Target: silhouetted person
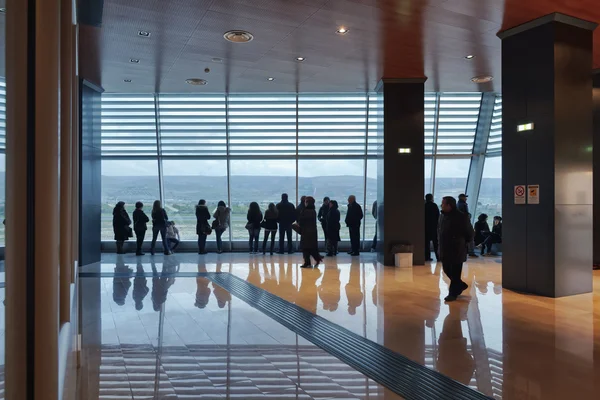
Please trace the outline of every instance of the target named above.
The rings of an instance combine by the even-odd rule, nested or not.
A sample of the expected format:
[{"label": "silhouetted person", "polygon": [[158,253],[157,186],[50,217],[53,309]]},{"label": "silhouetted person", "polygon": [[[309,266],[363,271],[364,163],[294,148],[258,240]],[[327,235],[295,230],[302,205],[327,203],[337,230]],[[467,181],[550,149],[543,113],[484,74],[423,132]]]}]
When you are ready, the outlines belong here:
[{"label": "silhouetted person", "polygon": [[133,288],[133,297],[135,304],[135,308],[139,311],[143,309],[143,301],[145,297],[146,297],[150,290],[147,285],[147,279],[145,276],[145,272],[142,264],[138,262],[134,279]]},{"label": "silhouetted person", "polygon": [[425,203],[424,207],[425,211],[425,261],[432,261],[431,254],[431,242],[433,242],[434,253],[436,257],[436,261],[439,261],[439,254],[438,249],[439,245],[438,240],[438,225],[440,214],[438,206],[433,200],[433,195],[428,193],[425,197]]},{"label": "silhouetted person", "polygon": [[204,199],[200,199],[198,203],[195,210],[196,220],[196,233],[198,236],[198,254],[206,254],[206,243],[207,237],[211,232],[211,227],[209,221],[211,217],[209,210]]},{"label": "silhouetted person", "polygon": [[287,250],[289,254],[293,254],[292,235],[292,225],[296,220],[296,212],[295,207],[288,199],[288,195],[284,193],[281,197],[281,202],[277,204],[279,228],[279,254],[284,254],[285,251],[284,246],[284,241],[286,235],[287,237]]},{"label": "silhouetted person", "polygon": [[311,268],[311,256],[315,259],[316,263],[315,267],[317,267],[322,260],[322,258],[318,250],[318,245],[317,216],[315,208],[315,200],[312,196],[305,197],[305,207],[301,211],[298,218],[298,222],[301,232],[301,244],[304,260],[304,264],[300,267],[305,268]]},{"label": "silhouetted person", "polygon": [[336,266],[326,266],[324,272],[323,278],[318,289],[319,297],[323,304],[323,309],[332,312],[337,311],[341,295],[341,285],[340,276],[341,270]]},{"label": "silhouetted person", "polygon": [[117,254],[125,254],[124,249],[124,242],[128,240],[131,236],[131,220],[125,208],[125,202],[119,201],[116,205],[113,210],[113,224],[114,238],[116,242],[117,250]]},{"label": "silhouetted person", "polygon": [[116,304],[120,306],[124,305],[129,290],[131,286],[131,281],[129,275],[133,270],[123,263],[122,258],[119,256],[114,270],[115,274],[113,281],[113,299]]},{"label": "silhouetted person", "polygon": [[[195,300],[195,307],[203,309],[208,305],[210,297],[211,291],[209,287],[210,280],[203,276],[197,276],[197,290]],[[198,264],[198,273],[206,273],[207,271],[205,264]]]},{"label": "silhouetted person", "polygon": [[351,245],[351,250],[348,254],[355,256],[360,256],[360,230],[361,222],[363,218],[363,213],[362,208],[356,201],[356,197],[352,194],[348,199],[348,208],[345,220],[345,222],[349,230]]},{"label": "silhouetted person", "polygon": [[263,219],[263,215],[257,202],[251,202],[247,214],[247,223],[246,227],[248,231],[249,235],[249,250],[250,254],[258,254],[258,244],[260,235],[261,227],[261,223]]},{"label": "silhouetted person", "polygon": [[279,215],[276,207],[274,203],[270,203],[267,210],[265,211],[263,224],[264,228],[264,237],[262,250],[264,255],[266,252],[266,247],[269,236],[271,237],[270,254],[273,255],[274,249],[275,238],[278,226],[277,223]]},{"label": "silhouetted person", "polygon": [[[462,212],[468,216],[469,222],[471,221],[471,215],[469,209],[467,201],[468,195],[461,193],[458,198],[457,206],[458,210]],[[468,255],[475,258],[478,257],[475,253],[475,245],[473,239],[467,244],[468,250]]]},{"label": "silhouetted person", "polygon": [[481,255],[484,255],[485,251],[485,246],[484,241],[490,235],[490,230],[489,226],[487,222],[488,216],[487,214],[480,214],[477,221],[474,226],[474,243],[476,247],[481,247]]},{"label": "silhouetted person", "polygon": [[461,321],[466,320],[469,303],[456,303],[449,306],[449,313],[444,320],[442,330],[439,336],[438,357],[436,366],[438,372],[465,385],[469,384],[475,371],[475,362],[467,348],[467,340],[463,334]]},{"label": "silhouetted person", "polygon": [[222,252],[222,236],[224,232],[228,229],[230,225],[230,221],[231,209],[227,207],[225,201],[219,201],[218,206],[213,215],[214,220],[213,223],[213,227],[215,231],[217,244],[217,251],[220,255]]},{"label": "silhouetted person", "polygon": [[361,282],[361,275],[360,264],[357,262],[352,262],[350,269],[349,280],[346,286],[345,285],[347,300],[348,298],[348,312],[351,316],[356,314],[356,309],[361,306],[363,301],[364,295],[360,286]]},{"label": "silhouetted person", "polygon": [[180,235],[179,231],[175,225],[175,221],[168,221],[167,224],[167,239],[170,250],[170,251],[174,251],[178,246],[180,242]]},{"label": "silhouetted person", "polygon": [[135,205],[136,208],[133,214],[134,231],[136,236],[136,256],[143,256],[144,254],[142,248],[143,243],[147,229],[147,224],[149,220],[148,216],[144,213],[143,208],[143,203],[138,201]]},{"label": "silhouetted person", "polygon": [[442,205],[442,214],[438,228],[440,260],[442,261],[444,272],[450,280],[449,294],[444,301],[454,301],[469,286],[461,280],[463,263],[466,259],[467,255],[467,244],[472,240],[473,234],[473,230],[468,216],[457,209],[456,200],[452,197],[448,196],[443,198]]},{"label": "silhouetted person", "polygon": [[158,235],[160,233],[164,251],[164,255],[170,255],[171,253],[169,249],[166,235],[166,231],[168,218],[166,211],[162,207],[160,200],[157,200],[153,202],[153,207],[151,215],[152,219],[152,231],[153,233],[151,245],[151,254],[154,255],[155,253],[155,246]]},{"label": "silhouetted person", "polygon": [[377,224],[378,212],[378,208],[377,201],[373,201],[372,207],[371,211],[372,215],[375,220],[375,232],[374,237],[372,242],[371,251],[372,252],[376,251],[377,247],[377,241],[378,243],[377,234],[378,227]]},{"label": "silhouetted person", "polygon": [[340,240],[340,231],[341,227],[340,222],[340,215],[338,203],[336,200],[332,200],[329,204],[330,209],[328,213],[326,218],[327,242],[327,256],[335,256],[338,251],[338,244]]},{"label": "silhouetted person", "polygon": [[[482,255],[491,256],[492,254],[492,248],[493,244],[498,243],[502,243],[502,217],[498,216],[495,216],[494,219],[492,230],[488,235],[482,245]],[[487,246],[487,253],[484,254],[484,251]]]},{"label": "silhouetted person", "polygon": [[319,210],[317,218],[321,225],[324,235],[325,244],[327,243],[327,239],[328,235],[327,230],[327,214],[329,213],[330,207],[330,198],[328,197],[324,197],[323,202]]}]

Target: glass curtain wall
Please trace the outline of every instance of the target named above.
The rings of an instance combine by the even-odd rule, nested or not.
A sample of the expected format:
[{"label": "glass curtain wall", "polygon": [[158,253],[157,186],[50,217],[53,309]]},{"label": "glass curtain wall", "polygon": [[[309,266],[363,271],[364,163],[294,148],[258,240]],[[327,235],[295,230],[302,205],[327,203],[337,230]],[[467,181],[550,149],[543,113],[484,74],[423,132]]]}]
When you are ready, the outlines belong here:
[{"label": "glass curtain wall", "polygon": [[[337,200],[344,219],[348,195],[354,194],[364,209],[363,238],[369,245],[375,233],[375,220],[371,212],[377,191],[377,124],[382,115],[373,93],[329,93],[322,94],[104,94],[102,98],[102,240],[112,240],[112,209],[117,201],[125,201],[127,210],[132,213],[136,201],[142,201],[148,214],[153,200],[161,199],[170,217],[179,227],[183,240],[196,240],[194,209],[200,199],[206,199],[211,213],[222,200],[232,209],[230,240],[247,240],[246,215],[250,202],[257,201],[264,212],[270,202],[279,203],[282,193],[287,193],[291,202],[297,204],[301,195],[314,196],[319,207],[325,195]],[[466,188],[482,97],[481,93],[426,93],[425,98],[425,193],[433,192],[437,203],[446,195],[456,196]],[[501,98],[497,96],[488,149],[491,157],[501,155]],[[491,161],[485,166],[484,180],[491,176],[499,180],[500,168]],[[488,196],[482,183],[482,193],[491,207],[501,208],[498,192]],[[348,233],[342,224],[341,239],[348,240]]]}]

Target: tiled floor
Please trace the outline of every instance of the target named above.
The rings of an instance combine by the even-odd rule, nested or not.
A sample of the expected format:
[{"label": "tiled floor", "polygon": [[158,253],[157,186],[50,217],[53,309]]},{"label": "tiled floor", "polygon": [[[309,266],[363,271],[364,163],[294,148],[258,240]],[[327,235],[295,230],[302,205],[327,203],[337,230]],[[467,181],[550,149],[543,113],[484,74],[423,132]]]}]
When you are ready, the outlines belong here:
[{"label": "tiled floor", "polygon": [[[360,259],[341,256],[314,270],[300,269],[301,255],[267,257],[242,254],[205,255],[179,254],[171,257],[144,257],[105,255],[102,264],[86,267],[87,271],[152,270],[152,260],[157,271],[229,272],[352,331],[493,397],[509,399],[593,399],[600,388],[600,274],[594,273],[595,293],[559,299],[549,299],[503,291],[501,283],[501,265],[499,259],[478,259],[465,266],[462,278],[472,286],[458,302],[447,305],[442,300],[447,291],[447,281],[436,264],[406,270],[378,267],[373,255],[365,254]],[[166,295],[163,341],[177,348],[223,344],[223,329],[219,322],[229,327],[229,344],[234,345],[295,345],[288,340],[293,333],[236,299],[204,278],[177,278],[167,294],[151,290],[141,302],[143,309],[135,313],[135,299],[140,299],[145,291],[141,279],[125,279],[117,282],[102,278],[102,289],[95,300],[102,316],[101,342],[111,346],[123,343],[121,336],[137,345],[157,345],[156,334],[151,334],[145,325],[158,329],[158,313],[152,311]],[[177,307],[187,310],[202,310],[200,319],[208,331],[198,332],[181,315]],[[230,325],[224,323],[222,313],[231,306]],[[265,318],[266,332],[255,322]],[[343,388],[359,398],[368,391],[358,393]],[[88,318],[89,309],[84,305],[84,321]],[[300,337],[299,346],[310,345]],[[82,293],[87,296],[82,279]]]}]

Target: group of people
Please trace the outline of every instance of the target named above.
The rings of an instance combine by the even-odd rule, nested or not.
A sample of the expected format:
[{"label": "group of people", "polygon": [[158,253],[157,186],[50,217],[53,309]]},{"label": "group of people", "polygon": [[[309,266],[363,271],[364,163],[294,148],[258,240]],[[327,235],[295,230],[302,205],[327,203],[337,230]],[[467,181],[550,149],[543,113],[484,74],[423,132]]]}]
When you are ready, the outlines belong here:
[{"label": "group of people", "polygon": [[443,198],[441,214],[438,206],[434,203],[432,194],[426,194],[425,199],[425,261],[431,261],[431,243],[433,242],[434,253],[437,261],[441,261],[444,272],[451,281],[450,285],[449,294],[444,300],[453,301],[469,286],[461,280],[462,266],[468,256],[476,257],[475,248],[481,248],[481,255],[491,255],[492,244],[502,243],[502,217],[494,216],[494,224],[491,232],[487,221],[488,217],[485,213],[480,215],[474,227],[471,223],[471,215],[468,208],[467,195],[460,193],[458,203],[454,197],[448,196]]},{"label": "group of people", "polygon": [[[293,254],[292,232],[295,231],[301,235],[300,245],[305,261],[304,267],[311,267],[310,258],[314,258],[318,265],[323,258],[319,255],[317,222],[321,224],[326,244],[326,256],[335,256],[338,252],[338,245],[341,227],[338,201],[325,197],[317,214],[314,197],[303,195],[297,207],[289,201],[288,195],[283,193],[278,204],[270,203],[263,214],[258,203],[253,202],[249,205],[246,228],[249,233],[249,248],[251,254],[257,254],[259,250],[260,231],[265,230],[262,246],[262,253],[266,254],[268,242],[270,238],[270,255],[274,253],[276,232],[279,231],[279,254],[284,254],[286,247],[284,242],[287,238],[287,252]],[[160,201],[156,200],[153,205],[150,219],[143,210],[144,205],[138,201],[133,215],[133,224],[125,208],[125,203],[121,201],[117,203],[113,211],[113,228],[118,254],[124,254],[124,242],[136,235],[136,255],[143,256],[142,247],[148,224],[152,220],[152,231],[151,254],[154,254],[155,244],[160,232],[165,255],[170,255],[180,242],[179,232],[173,221],[169,221],[168,216]],[[214,231],[216,236],[217,252],[222,253],[222,235],[230,226],[231,210],[224,201],[220,201],[215,211],[211,214],[205,200],[201,199],[195,209],[196,222],[196,233],[198,237],[198,254],[206,254],[206,239]],[[348,199],[348,207],[345,223],[349,230],[351,245],[350,255],[358,257],[360,250],[360,227],[364,216],[361,205],[356,202],[356,197],[352,194]]]}]

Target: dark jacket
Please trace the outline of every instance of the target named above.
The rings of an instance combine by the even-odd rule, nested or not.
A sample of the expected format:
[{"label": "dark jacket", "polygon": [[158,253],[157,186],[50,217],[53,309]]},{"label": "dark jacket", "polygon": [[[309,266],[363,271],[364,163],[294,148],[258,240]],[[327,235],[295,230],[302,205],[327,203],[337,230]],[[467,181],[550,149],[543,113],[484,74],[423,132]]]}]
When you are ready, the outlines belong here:
[{"label": "dark jacket", "polygon": [[288,201],[282,201],[276,205],[278,212],[278,221],[280,225],[285,226],[289,226],[293,224],[296,220],[296,211],[294,205]]},{"label": "dark jacket", "polygon": [[467,202],[462,200],[458,200],[457,205],[457,209],[465,214],[470,215],[469,208]]},{"label": "dark jacket", "polygon": [[197,222],[196,227],[196,235],[206,234],[211,228],[209,221],[211,217],[210,213],[206,205],[196,205],[195,213]]},{"label": "dark jacket", "polygon": [[493,226],[492,231],[494,233],[500,236],[501,239],[502,237],[502,222],[501,222],[498,224]]},{"label": "dark jacket", "polygon": [[435,235],[437,234],[438,223],[440,215],[440,212],[437,204],[432,201],[430,202],[425,202],[425,230],[426,234]]},{"label": "dark jacket", "polygon": [[263,215],[261,211],[260,210],[256,211],[254,211],[248,210],[247,216],[247,220],[249,224],[252,224],[252,229],[257,230],[261,229],[260,225],[263,219]]},{"label": "dark jacket", "polygon": [[457,210],[441,215],[438,228],[439,246],[440,260],[444,263],[457,264],[462,263],[466,260],[467,254],[467,244],[473,239],[473,229],[469,219],[468,215]]},{"label": "dark jacket", "polygon": [[359,227],[363,218],[363,213],[362,208],[357,202],[351,203],[353,204],[348,204],[348,208],[346,216],[345,221],[347,227]]},{"label": "dark jacket", "polygon": [[485,233],[489,233],[490,231],[488,223],[485,221],[477,221],[474,226],[474,237],[475,245],[477,245],[483,242],[486,238]]},{"label": "dark jacket", "polygon": [[297,221],[302,212],[305,208],[305,206],[304,202],[300,202],[296,208],[296,215]]},{"label": "dark jacket", "polygon": [[142,209],[136,209],[133,213],[133,221],[134,225],[133,229],[137,232],[142,232],[147,230],[147,224],[149,221],[149,219]]},{"label": "dark jacket", "polygon": [[113,210],[113,222],[114,240],[119,241],[124,241],[129,239],[129,225],[131,225],[131,220],[127,212],[124,208],[119,208],[115,207]]},{"label": "dark jacket", "polygon": [[333,209],[332,207],[327,215],[326,227],[327,235],[328,240],[334,241],[340,242],[340,235],[339,235],[341,227],[340,222],[340,213],[338,209]]},{"label": "dark jacket", "polygon": [[314,209],[310,209],[304,208],[298,218],[298,224],[301,228],[301,244],[303,250],[318,249],[317,217],[317,213]]},{"label": "dark jacket", "polygon": [[163,207],[157,212],[153,211],[151,215],[152,219],[152,225],[155,226],[159,227],[164,226],[166,227],[166,222],[168,221],[168,217],[166,212]]},{"label": "dark jacket", "polygon": [[265,224],[265,230],[272,231],[277,231],[278,225],[277,227],[278,213],[276,212],[271,212],[273,211],[267,209],[265,212],[264,216]]},{"label": "dark jacket", "polygon": [[318,219],[319,221],[323,226],[325,230],[327,216],[330,210],[329,204],[323,204],[320,208],[318,214]]},{"label": "dark jacket", "polygon": [[374,219],[377,220],[378,212],[378,208],[377,201],[374,201],[373,205],[372,203],[372,208],[371,212]]}]

